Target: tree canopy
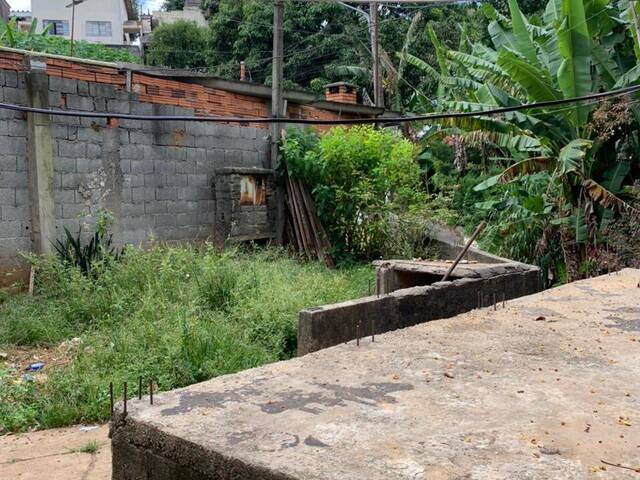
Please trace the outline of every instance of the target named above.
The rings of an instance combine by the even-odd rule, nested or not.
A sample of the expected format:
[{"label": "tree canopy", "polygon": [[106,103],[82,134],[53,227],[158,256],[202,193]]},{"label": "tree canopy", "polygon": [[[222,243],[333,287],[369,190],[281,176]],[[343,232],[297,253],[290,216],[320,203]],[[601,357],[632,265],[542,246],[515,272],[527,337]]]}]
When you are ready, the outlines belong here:
[{"label": "tree canopy", "polygon": [[[324,83],[340,80],[347,80],[371,92],[371,60],[367,6],[359,12],[336,2],[301,2],[288,0],[285,4],[284,35],[285,41],[285,57],[284,76],[289,86],[299,86],[319,91]],[[432,24],[435,31],[449,48],[458,47],[461,41],[489,41],[486,18],[475,3],[447,6],[386,4],[380,7],[380,31],[383,54],[384,83],[389,95],[389,105],[394,107],[392,97],[399,95],[408,100],[422,77],[414,69],[404,75],[395,54],[408,44],[429,62],[435,64],[435,50],[427,32],[427,25]],[[244,61],[249,79],[259,83],[270,83],[272,48],[272,3],[261,0],[204,0],[202,5],[209,22],[204,66],[213,73],[231,79],[238,78],[240,61]],[[155,41],[148,50],[153,54],[154,49],[169,51],[175,48],[174,37]],[[174,62],[175,56],[154,54],[154,61],[173,67],[184,67],[185,61]],[[524,11],[528,13],[542,10],[542,0],[528,0]],[[185,0],[166,0],[165,8],[181,9]],[[490,0],[499,11],[508,11],[505,0]]]}]

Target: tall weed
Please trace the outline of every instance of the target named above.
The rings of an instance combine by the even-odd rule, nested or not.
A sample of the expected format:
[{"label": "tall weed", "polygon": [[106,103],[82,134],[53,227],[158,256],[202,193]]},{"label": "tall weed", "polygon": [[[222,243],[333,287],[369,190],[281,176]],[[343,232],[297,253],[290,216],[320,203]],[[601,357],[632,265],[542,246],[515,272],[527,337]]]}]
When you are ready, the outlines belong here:
[{"label": "tall weed", "polygon": [[170,389],[290,357],[295,353],[298,312],[304,308],[355,298],[366,294],[372,271],[368,266],[332,271],[318,263],[300,263],[283,251],[275,249],[249,252],[240,250],[222,253],[212,247],[156,247],[146,250],[130,247],[118,262],[113,262],[94,278],[86,277],[76,268],[61,264],[56,257],[31,258],[37,270],[35,296],[8,297],[0,307],[0,350],[17,345],[25,347],[49,346],[68,360],[65,366],[45,368],[47,379],[41,382],[24,382],[18,369],[0,372],[0,432],[56,427],[83,422],[107,420],[109,412],[108,385],[113,380],[118,397],[123,381],[136,386],[139,377],[154,378],[161,389]]}]

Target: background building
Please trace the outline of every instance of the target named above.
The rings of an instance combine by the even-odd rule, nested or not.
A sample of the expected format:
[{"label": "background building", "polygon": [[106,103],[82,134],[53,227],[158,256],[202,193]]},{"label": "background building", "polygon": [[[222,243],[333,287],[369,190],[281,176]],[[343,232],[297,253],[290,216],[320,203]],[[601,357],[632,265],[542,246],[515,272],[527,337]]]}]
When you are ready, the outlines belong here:
[{"label": "background building", "polygon": [[6,0],[0,0],[0,18],[6,22],[9,19],[11,10],[9,5]]},{"label": "background building", "polygon": [[125,45],[131,43],[132,34],[139,32],[139,24],[135,21],[136,13],[130,0],[84,0],[75,6],[75,22],[72,22],[72,8],[68,6],[71,0],[32,0],[32,16],[38,20],[37,32],[41,32],[50,24],[49,34],[70,38],[72,25],[74,23],[74,39],[113,45]]},{"label": "background building", "polygon": [[207,27],[207,21],[201,9],[201,0],[185,0],[185,4],[183,10],[159,11],[154,11],[152,14],[154,27],[164,24],[170,24],[182,20],[195,22],[197,24],[202,27]]}]

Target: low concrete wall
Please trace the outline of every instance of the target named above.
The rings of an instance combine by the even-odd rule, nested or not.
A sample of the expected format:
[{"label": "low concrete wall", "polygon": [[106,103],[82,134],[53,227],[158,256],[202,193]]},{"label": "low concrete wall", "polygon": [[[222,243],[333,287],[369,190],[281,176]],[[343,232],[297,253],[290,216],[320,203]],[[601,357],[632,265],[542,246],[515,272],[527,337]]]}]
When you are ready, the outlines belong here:
[{"label": "low concrete wall", "polygon": [[378,334],[415,325],[433,320],[448,318],[481,307],[493,305],[494,299],[499,302],[540,292],[540,270],[536,267],[514,263],[512,264],[499,264],[494,267],[483,269],[480,273],[480,278],[465,278],[447,282],[437,282],[431,285],[400,290],[387,295],[367,297],[337,304],[303,310],[299,315],[297,352],[299,356],[362,337]]}]

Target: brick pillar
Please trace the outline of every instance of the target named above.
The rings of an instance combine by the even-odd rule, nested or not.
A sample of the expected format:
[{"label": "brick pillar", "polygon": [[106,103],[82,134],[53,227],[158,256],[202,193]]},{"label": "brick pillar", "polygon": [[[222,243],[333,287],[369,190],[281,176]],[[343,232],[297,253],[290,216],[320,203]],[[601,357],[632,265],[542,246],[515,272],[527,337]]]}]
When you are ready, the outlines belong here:
[{"label": "brick pillar", "polygon": [[[56,237],[55,226],[54,175],[51,123],[50,115],[28,113],[27,146],[27,151],[29,182],[29,189],[32,223],[32,238],[34,251],[38,253],[45,253],[53,250],[53,243]],[[27,66],[28,70],[26,74],[28,104],[33,107],[42,108],[49,108],[49,78],[46,72],[46,62],[33,57],[26,57]]]}]

